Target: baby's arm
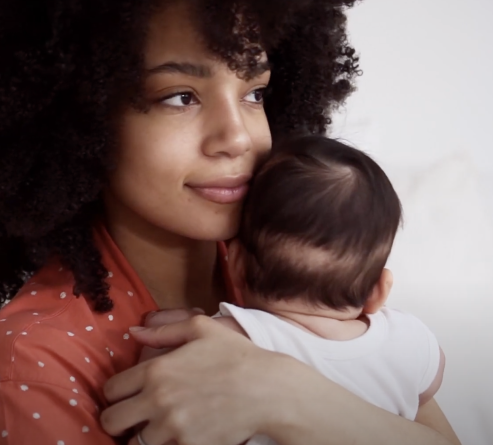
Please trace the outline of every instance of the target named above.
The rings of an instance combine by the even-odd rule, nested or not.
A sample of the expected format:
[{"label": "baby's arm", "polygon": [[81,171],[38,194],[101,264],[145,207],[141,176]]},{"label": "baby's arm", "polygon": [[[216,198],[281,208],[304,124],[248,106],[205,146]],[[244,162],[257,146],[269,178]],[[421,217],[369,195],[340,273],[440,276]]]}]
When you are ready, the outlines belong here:
[{"label": "baby's arm", "polygon": [[423,393],[419,395],[419,405],[420,407],[424,405],[432,399],[439,389],[442,383],[445,365],[446,359],[445,361],[445,356],[442,349],[440,347],[440,360],[438,370],[435,378],[429,387]]},{"label": "baby's arm", "polygon": [[434,398],[442,383],[445,365],[445,355],[440,347],[440,360],[436,376],[430,385],[419,397],[419,406],[415,421],[431,428],[438,432],[444,437],[456,445],[461,445],[460,441],[447,419],[438,406]]}]

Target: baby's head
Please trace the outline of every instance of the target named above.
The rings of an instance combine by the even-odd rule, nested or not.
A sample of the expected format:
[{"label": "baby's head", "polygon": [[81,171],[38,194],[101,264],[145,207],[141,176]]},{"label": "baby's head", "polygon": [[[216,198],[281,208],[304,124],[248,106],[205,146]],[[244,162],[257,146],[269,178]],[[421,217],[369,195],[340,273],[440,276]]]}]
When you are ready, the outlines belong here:
[{"label": "baby's head", "polygon": [[300,298],[311,304],[341,310],[348,308],[364,308],[376,288],[383,284],[383,273],[401,218],[400,202],[389,180],[381,168],[369,157],[360,151],[328,138],[310,135],[293,137],[274,147],[271,155],[256,176],[246,201],[238,239],[231,246],[231,265],[236,283],[248,294],[270,302]]}]

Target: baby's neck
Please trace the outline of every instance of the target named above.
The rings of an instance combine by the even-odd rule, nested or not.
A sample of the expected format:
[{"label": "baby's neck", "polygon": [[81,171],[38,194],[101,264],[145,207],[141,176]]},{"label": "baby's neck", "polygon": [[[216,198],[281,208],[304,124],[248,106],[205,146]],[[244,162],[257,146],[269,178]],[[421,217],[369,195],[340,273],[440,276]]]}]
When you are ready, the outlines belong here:
[{"label": "baby's neck", "polygon": [[353,308],[348,308],[345,310],[337,310],[326,307],[316,308],[300,299],[285,301],[267,301],[259,299],[247,299],[246,303],[246,307],[262,310],[270,313],[310,333],[326,339],[338,341],[346,341],[354,339],[361,336],[368,330],[369,324],[369,320],[363,313],[363,309]]}]

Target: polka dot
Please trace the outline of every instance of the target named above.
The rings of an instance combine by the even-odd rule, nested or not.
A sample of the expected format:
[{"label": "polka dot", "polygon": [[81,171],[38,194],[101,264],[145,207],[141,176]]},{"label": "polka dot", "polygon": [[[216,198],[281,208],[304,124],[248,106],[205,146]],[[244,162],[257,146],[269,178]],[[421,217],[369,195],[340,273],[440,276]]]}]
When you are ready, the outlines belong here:
[{"label": "polka dot", "polygon": [[90,363],[90,359],[87,357],[85,357],[85,361],[88,363]]},{"label": "polka dot", "polygon": [[128,291],[127,293],[130,297],[134,297],[132,296],[134,295],[132,291]]},{"label": "polka dot", "polygon": [[127,333],[125,334],[124,334],[123,338],[124,340],[128,340],[130,337],[131,336]]},{"label": "polka dot", "polygon": [[68,336],[72,337],[76,335],[75,334],[71,332],[67,332]]},{"label": "polka dot", "polygon": [[31,315],[38,316],[39,314],[35,312]]},{"label": "polka dot", "polygon": [[65,445],[65,442],[61,440],[59,441],[57,441],[57,445]]},{"label": "polka dot", "polygon": [[13,356],[12,355],[11,361],[14,362],[14,360],[15,360]]},{"label": "polka dot", "polygon": [[21,385],[20,387],[22,391],[26,391],[30,388],[26,385]]},{"label": "polka dot", "polygon": [[33,413],[33,418],[36,419],[40,419],[40,417],[41,417],[39,413]]},{"label": "polka dot", "polygon": [[67,295],[66,292],[61,292],[60,295],[60,299],[65,299]]},{"label": "polka dot", "polygon": [[12,334],[12,331],[7,331],[6,334],[8,336]]},{"label": "polka dot", "polygon": [[78,394],[78,390],[74,388],[72,391],[77,394]]},{"label": "polka dot", "polygon": [[114,352],[112,351],[109,352],[111,357],[113,357],[114,356]]},{"label": "polka dot", "polygon": [[31,295],[36,295],[37,293],[37,291],[33,291],[32,290]]},{"label": "polka dot", "polygon": [[42,368],[43,367],[46,365],[42,362],[40,360],[38,363],[38,366]]},{"label": "polka dot", "polygon": [[4,438],[8,436],[8,432],[5,430],[3,430],[1,434],[2,438]]},{"label": "polka dot", "polygon": [[69,402],[71,406],[77,406],[77,401],[75,399],[71,399]]},{"label": "polka dot", "polygon": [[1,319],[0,322],[4,322],[7,320],[5,319]]},{"label": "polka dot", "polygon": [[75,377],[71,376],[70,379],[71,382],[75,382],[76,381]]},{"label": "polka dot", "polygon": [[113,315],[109,315],[108,317],[109,321],[113,321],[114,320],[114,316]]},{"label": "polka dot", "polygon": [[85,330],[89,332],[92,331],[94,328],[92,326],[88,326],[84,329],[87,329]]},{"label": "polka dot", "polygon": [[82,428],[82,432],[84,433],[88,433],[90,430],[88,426],[83,426]]},{"label": "polka dot", "polygon": [[108,277],[111,278],[113,277],[113,274],[110,270],[108,273]]},{"label": "polka dot", "polygon": [[23,336],[27,335],[27,332],[22,332],[21,335],[25,335]]},{"label": "polka dot", "polygon": [[224,256],[226,257],[224,258],[226,262],[230,259],[229,258],[228,256]]}]

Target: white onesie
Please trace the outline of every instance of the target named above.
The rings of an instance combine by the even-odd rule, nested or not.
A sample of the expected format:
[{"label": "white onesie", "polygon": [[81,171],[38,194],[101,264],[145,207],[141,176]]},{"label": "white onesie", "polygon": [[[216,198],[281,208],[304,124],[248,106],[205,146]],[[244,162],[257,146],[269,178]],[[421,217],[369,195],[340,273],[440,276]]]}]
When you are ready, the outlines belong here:
[{"label": "white onesie", "polygon": [[[287,354],[313,367],[330,379],[372,404],[408,419],[414,420],[419,406],[419,395],[426,391],[434,380],[438,372],[440,360],[440,352],[437,340],[430,330],[418,319],[412,315],[388,308],[384,308],[375,314],[369,315],[370,325],[367,331],[361,336],[353,340],[343,341],[327,340],[303,330],[267,312],[251,309],[244,309],[228,303],[220,303],[220,315],[234,317],[255,344],[265,349]],[[265,436],[256,435],[249,441],[247,445],[275,445],[273,441]]]}]

